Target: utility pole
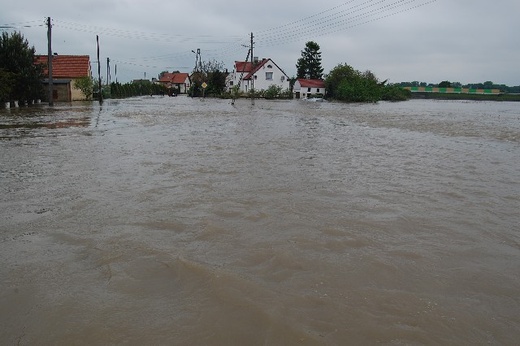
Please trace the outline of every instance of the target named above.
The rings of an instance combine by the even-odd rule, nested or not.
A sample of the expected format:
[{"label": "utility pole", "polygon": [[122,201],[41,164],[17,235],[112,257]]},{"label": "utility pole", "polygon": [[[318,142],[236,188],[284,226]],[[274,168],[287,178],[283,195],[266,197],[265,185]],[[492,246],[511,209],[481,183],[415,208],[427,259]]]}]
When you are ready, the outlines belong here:
[{"label": "utility pole", "polygon": [[[195,87],[194,87],[192,92],[191,93],[191,97],[192,97],[196,96],[198,88],[198,84],[201,83],[201,88],[204,83],[204,80],[202,70],[202,64],[201,51],[199,47],[195,50],[197,51],[193,50],[192,51],[195,55],[195,66],[194,71],[192,76],[194,77],[193,81],[193,85],[197,86]],[[204,87],[202,91],[203,93],[203,98],[204,96]]]},{"label": "utility pole", "polygon": [[51,21],[51,17],[47,17],[47,25],[48,33],[47,31],[48,39],[48,75],[49,89],[48,93],[49,101],[49,106],[53,106],[53,82],[52,61],[53,57],[52,52],[52,46],[51,42],[52,40],[52,36],[51,27],[52,29]]},{"label": "utility pole", "polygon": [[199,64],[199,69],[198,67],[199,72],[202,72],[202,62],[201,53],[200,49],[197,49],[197,52]]},{"label": "utility pole", "polygon": [[110,59],[111,58],[107,57],[107,79],[106,77],[107,81],[107,86],[110,85],[111,76],[110,73]]},{"label": "utility pole", "polygon": [[193,53],[196,54],[195,65],[194,72],[201,72],[202,70],[202,62],[200,49],[199,47],[196,51],[192,50]]},{"label": "utility pole", "polygon": [[[251,32],[250,44],[251,60],[251,67],[253,71],[254,69],[254,56],[253,52],[254,44],[253,38],[254,39],[253,33]],[[251,78],[251,101],[253,106],[255,102],[254,99],[254,95],[255,91],[254,86],[254,75],[252,75]]]},{"label": "utility pole", "polygon": [[98,94],[98,99],[101,104],[102,102],[102,92],[101,73],[101,67],[100,58],[99,41],[99,37],[100,36],[96,35],[97,48],[97,52],[98,70],[98,89],[99,87]]}]

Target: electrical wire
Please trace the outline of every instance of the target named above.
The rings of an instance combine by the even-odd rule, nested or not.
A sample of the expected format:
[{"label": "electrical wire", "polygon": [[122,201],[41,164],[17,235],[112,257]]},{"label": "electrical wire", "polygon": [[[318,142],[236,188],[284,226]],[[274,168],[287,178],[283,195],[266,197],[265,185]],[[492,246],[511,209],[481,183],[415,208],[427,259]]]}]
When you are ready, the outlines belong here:
[{"label": "electrical wire", "polygon": [[[284,24],[256,31],[255,36],[255,47],[269,47],[288,44],[304,40],[308,41],[310,37],[318,37],[331,35],[374,22],[434,3],[436,0],[350,0],[343,3],[294,21]],[[157,44],[167,44],[176,43],[184,45],[188,41],[195,46],[202,47],[205,57],[216,61],[233,60],[245,52],[244,46],[249,47],[249,41],[245,35],[191,35],[158,33],[99,26],[53,19],[52,25],[58,28],[75,31],[115,37],[131,40],[143,40]],[[186,61],[193,58],[190,51],[179,51],[167,54],[144,57],[128,57],[123,60],[111,59],[115,63],[152,69],[161,68],[161,66],[171,65],[171,61],[181,61],[181,65],[186,65]],[[0,25],[0,30],[7,28],[35,27],[46,26],[40,21],[29,21],[31,22],[13,23]]]},{"label": "electrical wire", "polygon": [[[384,4],[387,0],[382,0],[375,2],[371,0],[325,17],[314,20],[310,23],[299,24],[291,29],[276,35],[271,35],[264,37],[257,35],[257,42],[261,45],[271,45],[284,44],[298,40],[300,40],[302,30],[305,29],[310,32],[314,37],[327,35],[335,33],[339,31],[350,29],[354,27],[366,24],[420,7],[436,1],[432,0],[390,13],[392,10],[411,5],[418,0],[399,0],[389,4]],[[377,5],[383,6],[373,8]]]}]

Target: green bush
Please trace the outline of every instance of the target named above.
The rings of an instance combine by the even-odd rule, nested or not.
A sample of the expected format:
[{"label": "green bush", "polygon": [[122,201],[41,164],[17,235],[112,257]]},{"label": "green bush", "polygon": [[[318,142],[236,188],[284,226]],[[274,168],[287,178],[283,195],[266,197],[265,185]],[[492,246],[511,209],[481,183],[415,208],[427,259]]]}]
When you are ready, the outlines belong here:
[{"label": "green bush", "polygon": [[400,88],[399,86],[395,85],[390,85],[392,86],[387,86],[383,87],[382,94],[382,100],[395,102],[399,101],[403,101],[407,100],[411,98],[411,91],[407,89]]},{"label": "green bush", "polygon": [[267,99],[272,99],[279,98],[283,88],[276,85],[271,85],[264,93],[264,97]]}]

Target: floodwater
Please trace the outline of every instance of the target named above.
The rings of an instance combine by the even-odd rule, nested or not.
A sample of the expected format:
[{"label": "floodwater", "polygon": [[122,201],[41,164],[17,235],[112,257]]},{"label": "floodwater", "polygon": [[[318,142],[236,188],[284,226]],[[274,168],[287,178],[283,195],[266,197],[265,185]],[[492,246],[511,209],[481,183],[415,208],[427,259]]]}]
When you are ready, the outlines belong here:
[{"label": "floodwater", "polygon": [[520,337],[520,103],[413,100],[401,103],[349,104],[296,101],[237,100],[235,106],[226,100],[156,97],[147,97],[103,103],[72,104],[0,110],[0,344],[5,345],[517,345]]}]

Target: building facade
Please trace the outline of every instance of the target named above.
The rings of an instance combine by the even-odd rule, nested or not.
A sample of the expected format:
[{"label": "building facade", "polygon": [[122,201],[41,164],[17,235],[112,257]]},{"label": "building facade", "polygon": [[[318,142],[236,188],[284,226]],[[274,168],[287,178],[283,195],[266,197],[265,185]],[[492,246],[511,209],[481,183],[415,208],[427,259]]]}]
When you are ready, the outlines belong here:
[{"label": "building facade", "polygon": [[[90,57],[87,55],[53,55],[52,58],[53,95],[53,101],[62,102],[68,102],[73,101],[84,100],[87,98],[80,89],[75,86],[75,81],[81,78],[87,77],[91,78],[91,72]],[[38,55],[36,58],[36,63],[44,65],[44,74],[45,78],[43,82],[45,87],[48,88],[49,82],[48,55]]]},{"label": "building facade", "polygon": [[325,94],[326,89],[325,88],[325,83],[323,80],[313,79],[297,79],[293,87],[293,94],[296,99],[304,99],[318,96],[322,98]]},{"label": "building facade", "polygon": [[191,81],[190,77],[188,73],[175,72],[173,73],[164,73],[156,83],[161,84],[167,88],[172,90],[176,93],[183,94],[187,93],[191,85]]},{"label": "building facade", "polygon": [[290,86],[289,78],[283,70],[270,58],[265,58],[260,61],[256,59],[252,64],[251,62],[235,61],[234,69],[229,75],[227,81],[227,86],[230,91],[234,86],[239,86],[239,90],[243,92],[248,92],[252,89],[259,91],[262,90],[267,90],[270,86],[274,85],[281,88],[283,90],[288,90]]}]

